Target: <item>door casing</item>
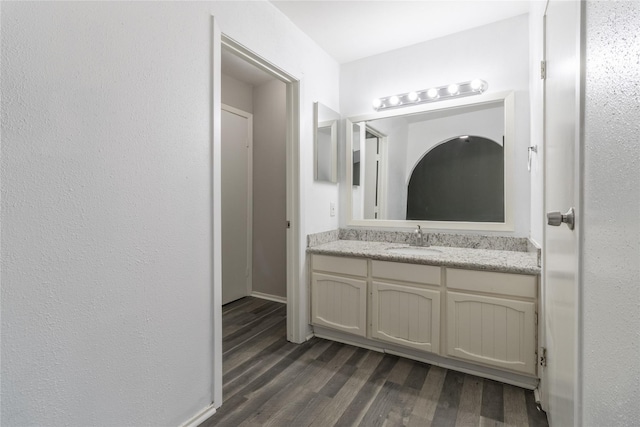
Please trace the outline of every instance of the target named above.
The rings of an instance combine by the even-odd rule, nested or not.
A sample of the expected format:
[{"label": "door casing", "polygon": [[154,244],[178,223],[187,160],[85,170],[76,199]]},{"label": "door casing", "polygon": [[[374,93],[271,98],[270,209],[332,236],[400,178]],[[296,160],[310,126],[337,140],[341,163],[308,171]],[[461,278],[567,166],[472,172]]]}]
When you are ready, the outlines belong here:
[{"label": "door casing", "polygon": [[221,222],[221,172],[221,135],[220,131],[222,104],[221,99],[221,52],[223,47],[286,84],[286,207],[287,223],[281,226],[286,230],[287,262],[286,270],[287,282],[287,340],[298,343],[306,341],[308,328],[306,320],[301,315],[302,305],[300,287],[301,256],[300,225],[299,143],[300,139],[300,79],[290,74],[223,34],[213,15],[212,18],[212,178],[212,294],[212,322],[213,326],[212,349],[213,356],[212,385],[213,406],[218,409],[222,404],[222,329]]}]

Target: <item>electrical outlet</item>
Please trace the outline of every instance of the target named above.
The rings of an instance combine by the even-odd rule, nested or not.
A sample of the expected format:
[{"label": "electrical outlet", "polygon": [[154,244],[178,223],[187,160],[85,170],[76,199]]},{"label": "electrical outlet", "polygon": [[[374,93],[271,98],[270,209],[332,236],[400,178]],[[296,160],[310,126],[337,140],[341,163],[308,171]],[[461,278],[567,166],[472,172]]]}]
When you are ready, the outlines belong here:
[{"label": "electrical outlet", "polygon": [[330,202],[330,215],[331,217],[335,217],[335,202]]}]

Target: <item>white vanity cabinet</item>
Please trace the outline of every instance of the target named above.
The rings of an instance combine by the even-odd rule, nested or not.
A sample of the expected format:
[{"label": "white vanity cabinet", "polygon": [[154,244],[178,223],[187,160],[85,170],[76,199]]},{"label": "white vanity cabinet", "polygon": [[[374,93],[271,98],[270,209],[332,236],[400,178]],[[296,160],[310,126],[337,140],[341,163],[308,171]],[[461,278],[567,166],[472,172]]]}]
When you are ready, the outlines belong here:
[{"label": "white vanity cabinet", "polygon": [[531,375],[536,374],[536,312],[537,276],[454,269],[446,268],[447,350],[445,355]]},{"label": "white vanity cabinet", "polygon": [[371,336],[375,339],[424,351],[439,353],[440,331],[440,303],[441,267],[399,263],[373,260],[372,264],[371,311]]},{"label": "white vanity cabinet", "polygon": [[311,258],[311,322],[323,337],[379,349],[456,369],[462,369],[492,378],[497,371],[517,384],[532,384],[536,375],[537,316],[538,276],[534,275],[463,269],[362,258],[353,258],[313,254]]},{"label": "white vanity cabinet", "polygon": [[367,309],[367,259],[362,259],[317,255],[313,255],[311,260],[312,264],[311,285],[311,323],[317,325],[364,337],[366,337]]}]

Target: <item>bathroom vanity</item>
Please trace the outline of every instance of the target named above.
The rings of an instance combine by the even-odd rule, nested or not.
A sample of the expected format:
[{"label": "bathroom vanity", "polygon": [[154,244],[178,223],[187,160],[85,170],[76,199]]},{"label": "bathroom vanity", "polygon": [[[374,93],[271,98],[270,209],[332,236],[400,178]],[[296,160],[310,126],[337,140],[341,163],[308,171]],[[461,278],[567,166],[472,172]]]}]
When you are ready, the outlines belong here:
[{"label": "bathroom vanity", "polygon": [[311,274],[310,283],[311,323],[317,336],[387,352],[531,388],[537,384],[536,369],[538,285],[539,268],[536,254],[527,252],[449,247],[418,248],[403,244],[383,242],[338,240],[308,248]]}]

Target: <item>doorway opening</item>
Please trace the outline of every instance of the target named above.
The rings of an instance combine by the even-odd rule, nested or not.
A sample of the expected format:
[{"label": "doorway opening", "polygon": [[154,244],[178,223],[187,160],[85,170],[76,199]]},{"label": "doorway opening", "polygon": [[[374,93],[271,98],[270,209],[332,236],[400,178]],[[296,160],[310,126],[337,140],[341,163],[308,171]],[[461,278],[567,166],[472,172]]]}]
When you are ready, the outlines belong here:
[{"label": "doorway opening", "polygon": [[364,200],[364,218],[381,219],[386,219],[386,195],[384,181],[384,176],[386,161],[386,146],[387,136],[367,124],[365,132],[364,149],[365,147],[364,179],[365,183]]},{"label": "doorway opening", "polygon": [[[214,407],[222,405],[222,305],[247,296],[286,304],[286,337],[288,341],[301,342],[298,311],[299,229],[298,183],[299,159],[299,80],[218,31],[214,21],[213,89],[214,191],[214,292],[213,311],[214,333]],[[216,212],[219,212],[219,225],[215,220]],[[217,177],[220,187],[214,185]],[[236,139],[230,145],[229,138]]]},{"label": "doorway opening", "polygon": [[221,66],[222,70],[221,87],[222,108],[221,121],[221,143],[222,275],[222,305],[227,304],[244,297],[251,296],[283,303],[287,303],[286,274],[286,163],[286,130],[287,126],[286,103],[286,84],[238,56],[223,46]]},{"label": "doorway opening", "polygon": [[387,135],[367,124],[365,125],[355,124],[353,146],[354,153],[353,178],[354,217],[361,217],[365,219],[387,219],[387,167],[388,139]]}]

